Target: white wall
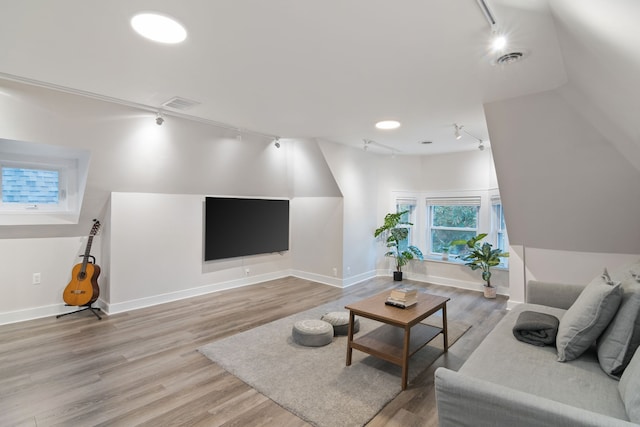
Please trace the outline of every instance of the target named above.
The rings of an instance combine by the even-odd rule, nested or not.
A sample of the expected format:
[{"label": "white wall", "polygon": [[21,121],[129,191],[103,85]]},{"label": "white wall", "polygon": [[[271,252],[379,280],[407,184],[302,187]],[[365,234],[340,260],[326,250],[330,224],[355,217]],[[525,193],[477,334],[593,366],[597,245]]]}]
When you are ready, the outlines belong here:
[{"label": "white wall", "polygon": [[[69,311],[63,307],[62,296],[65,288],[71,279],[71,271],[74,265],[81,262],[87,242],[87,237],[61,237],[57,238],[0,239],[0,290],[7,296],[0,299],[0,324],[9,323],[36,317],[51,316]],[[101,234],[94,238],[91,252],[97,259],[101,259]],[[33,284],[33,273],[41,273],[41,284]]]},{"label": "white wall", "polygon": [[264,281],[288,275],[291,265],[291,253],[260,255],[213,261],[203,261],[203,226],[204,196],[137,193],[113,193],[111,197],[110,252],[110,275],[108,285],[110,297],[106,307],[110,313],[118,312],[215,291]]},{"label": "white wall", "polygon": [[521,248],[524,266],[523,274],[518,282],[512,281],[510,285],[523,299],[525,281],[533,278],[558,282],[585,283],[606,265],[621,264],[637,258],[640,253],[640,173],[610,140],[611,136],[602,134],[570,103],[555,90],[484,105],[493,147],[498,180],[511,244]]},{"label": "white wall", "polygon": [[[70,279],[70,272],[84,246],[93,218],[99,218],[105,227],[93,250],[103,270],[99,282],[102,289],[100,303],[107,309],[118,311],[217,289],[222,286],[244,284],[296,269],[291,257],[267,256],[202,264],[202,223],[193,215],[201,215],[201,201],[205,195],[294,198],[321,198],[309,204],[320,212],[332,212],[341,194],[316,142],[312,140],[281,140],[281,149],[275,148],[270,138],[247,134],[238,139],[236,131],[168,116],[162,126],[157,126],[152,113],[78,96],[0,80],[0,138],[85,149],[91,153],[86,192],[78,225],[52,226],[0,226],[0,259],[12,261],[0,263],[0,291],[16,296],[0,306],[0,323],[5,315],[13,321],[48,315],[62,311],[62,291]],[[304,265],[296,270],[333,279],[332,268],[336,265],[335,254],[341,254],[341,229],[331,226],[334,234],[327,234],[316,259],[297,258]],[[34,272],[42,273],[42,286],[29,285]],[[149,260],[151,270],[142,275],[140,265]],[[251,264],[251,274],[247,278],[242,267]],[[110,204],[112,192],[116,194],[115,205]]]},{"label": "white wall", "polygon": [[[386,213],[395,210],[392,197],[393,191],[455,191],[472,190],[487,191],[495,188],[497,184],[491,151],[475,151],[433,156],[394,156],[382,155],[346,147],[323,140],[320,145],[340,189],[345,196],[344,243],[344,273],[346,285],[374,275],[391,275],[392,260],[383,256],[385,248],[373,238],[373,232],[381,223]],[[416,280],[482,291],[483,282],[478,271],[474,272],[464,265],[448,262],[426,260],[412,262],[403,268],[407,277]],[[502,294],[509,294],[509,273],[504,270],[494,269],[492,280]]]},{"label": "white wall", "polygon": [[343,234],[344,202],[342,198],[297,197],[291,200],[291,239],[292,267],[294,275],[323,283],[341,287],[343,283]]}]

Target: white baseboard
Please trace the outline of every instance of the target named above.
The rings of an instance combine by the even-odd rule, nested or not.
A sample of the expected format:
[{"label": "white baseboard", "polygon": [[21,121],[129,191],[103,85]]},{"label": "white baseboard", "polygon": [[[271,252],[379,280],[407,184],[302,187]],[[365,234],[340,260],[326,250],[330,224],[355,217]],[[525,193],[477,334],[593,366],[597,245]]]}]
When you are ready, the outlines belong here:
[{"label": "white baseboard", "polygon": [[[476,291],[483,292],[483,284],[437,276],[427,275],[411,272],[413,273],[404,273],[404,278],[420,282],[452,287]],[[497,292],[500,295],[508,296],[509,294],[508,289],[503,287],[498,287]],[[380,276],[391,277],[393,274],[389,274],[389,270],[377,270],[377,275]]]},{"label": "white baseboard", "polygon": [[[54,317],[63,314],[70,313],[79,309],[79,307],[71,306],[73,307],[67,306],[63,303],[56,304],[36,307],[8,312],[0,313],[0,325],[8,324],[48,317]],[[106,304],[101,300],[99,300],[94,303],[94,307],[104,310]]]},{"label": "white baseboard", "polygon": [[[120,313],[188,298],[220,291],[242,287],[290,276],[296,277],[341,288],[346,288],[378,276],[391,277],[388,270],[374,270],[344,279],[296,270],[284,270],[275,272],[243,278],[224,282],[216,283],[189,289],[132,300],[120,303],[108,303],[100,299],[94,305],[100,308],[105,315]],[[62,314],[77,310],[77,307],[68,307],[62,303],[36,307],[4,313],[0,313],[0,325],[14,323]],[[481,284],[421,274],[409,273],[406,278],[416,281],[460,288],[482,292],[483,288]],[[508,291],[499,287],[497,292],[502,295],[508,295]],[[518,302],[508,302],[508,310],[518,304]]]},{"label": "white baseboard", "polygon": [[251,285],[290,276],[290,270],[284,270],[276,272],[248,277],[224,282],[216,283],[189,289],[132,300],[120,303],[106,304],[104,310],[109,314],[119,313],[138,309],[197,296]]}]

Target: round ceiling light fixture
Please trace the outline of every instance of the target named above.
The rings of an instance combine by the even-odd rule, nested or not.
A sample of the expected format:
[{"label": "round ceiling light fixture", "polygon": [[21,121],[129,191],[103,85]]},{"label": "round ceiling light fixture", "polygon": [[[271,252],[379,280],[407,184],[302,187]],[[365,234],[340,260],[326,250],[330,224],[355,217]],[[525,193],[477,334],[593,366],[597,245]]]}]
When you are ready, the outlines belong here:
[{"label": "round ceiling light fixture", "polygon": [[136,14],[130,21],[133,29],[142,36],[156,42],[168,44],[176,44],[185,40],[187,36],[187,32],[185,28],[173,18],[158,13],[150,12]]},{"label": "round ceiling light fixture", "polygon": [[393,120],[384,120],[376,123],[375,126],[376,128],[386,130],[397,129],[401,125],[399,121]]}]

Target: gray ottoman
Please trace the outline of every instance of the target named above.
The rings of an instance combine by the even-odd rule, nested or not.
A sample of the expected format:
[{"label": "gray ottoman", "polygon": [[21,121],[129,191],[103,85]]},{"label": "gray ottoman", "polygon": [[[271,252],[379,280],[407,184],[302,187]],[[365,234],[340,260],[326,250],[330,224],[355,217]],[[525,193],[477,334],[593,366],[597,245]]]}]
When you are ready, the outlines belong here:
[{"label": "gray ottoman", "polygon": [[314,347],[318,347],[326,345],[332,342],[334,330],[332,325],[322,320],[313,319],[297,321],[293,326],[292,335],[294,342],[300,345]]},{"label": "gray ottoman", "polygon": [[[333,327],[334,333],[335,336],[348,335],[349,312],[330,312],[323,315],[321,319],[326,322],[330,323]],[[354,334],[358,332],[360,327],[360,323],[357,317],[354,320]]]}]

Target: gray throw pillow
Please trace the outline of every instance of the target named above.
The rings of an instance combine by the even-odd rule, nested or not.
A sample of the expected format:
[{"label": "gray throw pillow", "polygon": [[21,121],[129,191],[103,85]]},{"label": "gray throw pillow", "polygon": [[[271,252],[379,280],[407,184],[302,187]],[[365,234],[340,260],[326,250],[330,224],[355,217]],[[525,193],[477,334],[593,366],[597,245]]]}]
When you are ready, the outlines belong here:
[{"label": "gray throw pillow", "polygon": [[624,292],[620,306],[612,321],[597,341],[598,359],[601,367],[608,375],[618,378],[622,373],[636,351],[640,344],[640,284],[636,280],[636,271],[640,273],[640,262],[624,266],[612,272],[611,276],[613,280],[620,281]]},{"label": "gray throw pillow", "polygon": [[620,304],[622,297],[622,289],[619,282],[610,285],[608,276],[603,275],[596,278],[590,282],[560,320],[556,341],[558,360],[562,362],[576,359],[592,345],[609,324]]},{"label": "gray throw pillow", "polygon": [[640,351],[637,351],[622,375],[618,386],[619,392],[625,407],[629,420],[635,423],[640,423]]}]

